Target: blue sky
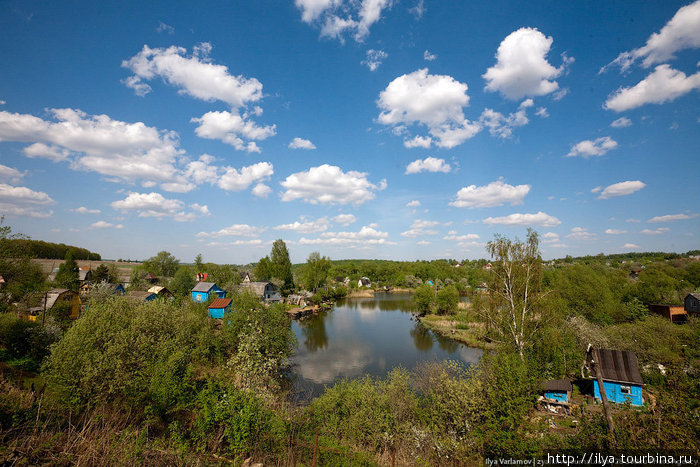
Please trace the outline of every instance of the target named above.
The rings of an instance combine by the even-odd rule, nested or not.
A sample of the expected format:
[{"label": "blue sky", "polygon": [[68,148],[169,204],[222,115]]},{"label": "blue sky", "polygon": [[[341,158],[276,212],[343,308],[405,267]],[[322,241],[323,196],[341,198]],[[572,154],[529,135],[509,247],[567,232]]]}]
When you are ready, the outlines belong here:
[{"label": "blue sky", "polygon": [[697,180],[700,169],[700,2],[649,1],[645,2],[441,2],[426,0],[300,0],[292,1],[211,1],[204,6],[177,2],[62,2],[4,1],[0,7],[0,209],[13,229],[37,239],[75,244],[101,253],[106,258],[146,258],[165,248],[185,262],[202,253],[207,262],[248,263],[268,254],[273,240],[284,238],[296,263],[315,250],[332,258],[429,259],[486,257],[484,246],[496,233],[522,238],[528,226],[540,232],[544,257],[657,250],[682,252],[700,247],[700,193]]}]

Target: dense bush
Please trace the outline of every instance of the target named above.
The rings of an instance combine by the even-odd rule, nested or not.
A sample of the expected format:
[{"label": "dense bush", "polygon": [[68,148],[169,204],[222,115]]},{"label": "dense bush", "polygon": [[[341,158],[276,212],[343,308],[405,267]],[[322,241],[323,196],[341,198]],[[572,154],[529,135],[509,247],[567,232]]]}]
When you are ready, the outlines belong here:
[{"label": "dense bush", "polygon": [[212,327],[204,309],[194,304],[187,304],[182,307],[160,301],[136,304],[124,298],[115,298],[93,304],[73,325],[53,348],[45,369],[46,378],[65,403],[81,407],[88,402],[92,404],[124,402],[135,407],[150,407],[156,411],[175,410],[190,395],[187,385],[191,384],[191,372],[196,363],[208,357],[213,341]]}]

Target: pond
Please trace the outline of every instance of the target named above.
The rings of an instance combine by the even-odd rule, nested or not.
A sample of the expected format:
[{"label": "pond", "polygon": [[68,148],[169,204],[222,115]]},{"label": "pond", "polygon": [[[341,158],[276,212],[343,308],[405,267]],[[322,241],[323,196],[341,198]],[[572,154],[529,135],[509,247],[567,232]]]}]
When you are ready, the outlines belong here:
[{"label": "pond", "polygon": [[477,362],[482,355],[482,351],[441,336],[431,331],[412,318],[409,294],[375,294],[375,298],[350,298],[339,300],[333,309],[315,316],[293,321],[292,326],[298,341],[297,350],[292,359],[292,375],[293,393],[302,400],[323,394],[324,385],[332,385],[336,380],[344,377],[355,378],[368,374],[374,376],[385,376],[393,367],[401,366],[411,371],[420,363],[428,361],[456,360],[469,364]]}]

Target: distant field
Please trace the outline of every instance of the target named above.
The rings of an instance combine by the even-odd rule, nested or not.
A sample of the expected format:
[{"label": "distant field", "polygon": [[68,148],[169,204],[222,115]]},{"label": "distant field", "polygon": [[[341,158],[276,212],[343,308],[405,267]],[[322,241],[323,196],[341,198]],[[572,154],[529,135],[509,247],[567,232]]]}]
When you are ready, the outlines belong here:
[{"label": "distant field", "polygon": [[[104,264],[108,266],[114,263],[118,265],[119,275],[122,281],[130,277],[132,269],[142,263],[130,262],[118,262],[110,260],[89,261],[87,260],[77,260],[78,267],[89,267],[93,269],[97,268],[100,264]],[[54,268],[59,267],[65,260],[49,259],[32,259],[33,262],[41,267],[43,273],[48,276]]]}]

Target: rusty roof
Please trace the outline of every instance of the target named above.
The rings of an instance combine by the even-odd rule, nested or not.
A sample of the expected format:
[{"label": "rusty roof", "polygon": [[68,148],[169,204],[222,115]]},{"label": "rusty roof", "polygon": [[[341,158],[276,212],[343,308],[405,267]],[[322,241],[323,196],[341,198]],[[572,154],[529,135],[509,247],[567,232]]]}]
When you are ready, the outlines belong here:
[{"label": "rusty roof", "polygon": [[596,353],[599,359],[598,366],[601,372],[602,379],[604,380],[642,385],[643,381],[639,369],[638,361],[636,356],[632,351],[627,351],[604,349],[596,349]]},{"label": "rusty roof", "polygon": [[233,299],[227,298],[215,298],[211,303],[208,308],[211,309],[223,309],[227,307],[231,304],[232,300]]}]

